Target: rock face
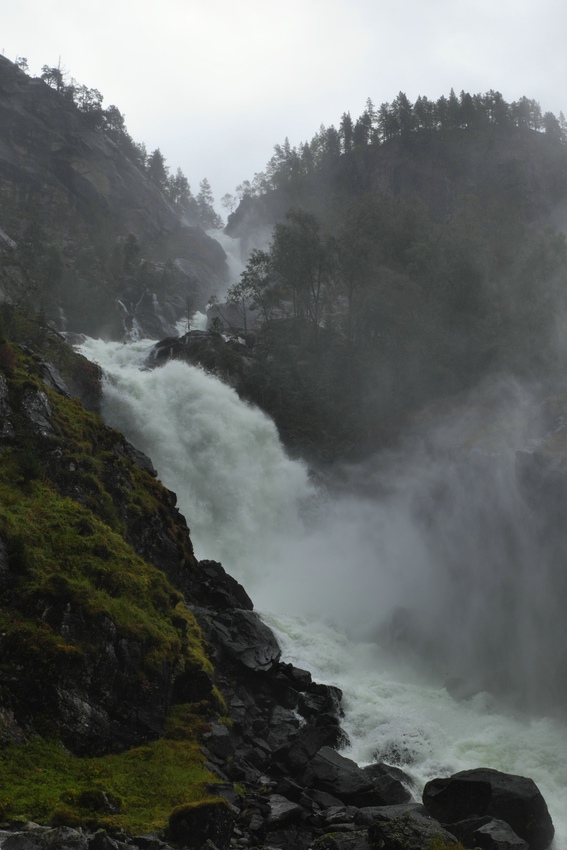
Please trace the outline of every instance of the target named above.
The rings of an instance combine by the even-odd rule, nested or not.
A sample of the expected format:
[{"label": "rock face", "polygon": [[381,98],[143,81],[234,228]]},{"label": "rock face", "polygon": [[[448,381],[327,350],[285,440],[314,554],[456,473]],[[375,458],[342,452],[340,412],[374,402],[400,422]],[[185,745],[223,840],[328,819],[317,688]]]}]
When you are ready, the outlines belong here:
[{"label": "rock face", "polygon": [[[23,728],[58,737],[73,753],[89,755],[124,749],[160,736],[173,701],[200,701],[211,697],[212,683],[203,663],[195,662],[194,620],[186,607],[179,588],[189,589],[191,573],[196,567],[187,525],[175,506],[175,496],[157,484],[152,464],[121,437],[72,399],[58,370],[24,347],[12,347],[0,385],[0,451],[3,471],[9,457],[17,458],[19,476],[3,477],[3,508],[0,520],[0,615],[2,619],[0,663],[12,671],[2,686],[1,709],[11,721],[1,725],[9,740],[15,740]],[[67,370],[77,386],[84,359],[77,358],[77,366]],[[93,376],[88,368],[84,373],[87,396],[93,396]],[[66,348],[55,336],[51,344]],[[119,595],[120,607],[110,600]]]},{"label": "rock face", "polygon": [[554,834],[554,829],[544,799],[533,781],[524,777],[511,775],[483,768],[458,773],[447,779],[435,779],[426,784],[423,794],[423,802],[431,816],[447,825],[473,817],[486,815],[505,822],[533,850],[543,850],[550,844]]},{"label": "rock face", "polygon": [[[156,338],[175,332],[175,325],[187,312],[187,298],[191,298],[195,308],[203,309],[210,292],[223,284],[228,272],[224,250],[199,227],[187,227],[157,187],[144,175],[107,134],[93,127],[84,113],[39,78],[30,78],[4,57],[0,55],[0,187],[2,195],[2,214],[0,222],[0,252],[3,260],[0,275],[0,292],[6,297],[16,297],[22,286],[52,288],[42,302],[50,318],[65,330],[122,338],[130,332]],[[136,252],[135,263],[128,259],[127,244]],[[31,264],[26,262],[28,248],[38,258]]]},{"label": "rock face", "polygon": [[234,816],[228,805],[222,801],[217,802],[183,806],[175,810],[170,817],[168,833],[171,840],[177,844],[190,850],[199,850],[209,841],[220,850],[228,850],[233,830]]},{"label": "rock face", "polygon": [[369,830],[369,836],[372,847],[381,848],[388,848],[388,850],[426,850],[437,842],[447,847],[457,845],[457,839],[437,822],[417,811],[412,810],[408,812],[399,814],[395,812],[385,811],[377,815]]}]

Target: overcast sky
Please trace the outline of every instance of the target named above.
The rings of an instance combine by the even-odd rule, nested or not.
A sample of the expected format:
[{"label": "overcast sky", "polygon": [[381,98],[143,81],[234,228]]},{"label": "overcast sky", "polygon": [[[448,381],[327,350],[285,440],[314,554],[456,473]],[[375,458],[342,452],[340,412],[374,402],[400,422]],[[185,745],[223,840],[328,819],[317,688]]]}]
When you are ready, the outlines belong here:
[{"label": "overcast sky", "polygon": [[146,143],[149,152],[159,146],[172,170],[181,167],[196,194],[200,180],[207,176],[217,199],[264,168],[275,146],[288,136],[292,145],[310,140],[321,124],[338,126],[342,112],[350,111],[354,119],[360,115],[369,96],[377,106],[404,91],[412,101],[421,93],[434,100],[453,89],[472,93],[498,89],[509,102],[525,95],[539,101],[543,111],[567,112],[567,4],[560,0],[323,0],[96,0],[0,0],[1,17],[0,48],[7,58],[27,57],[32,75],[40,75],[42,65],[61,65],[80,83],[101,90],[105,106],[115,104],[125,116],[127,128],[135,141]]}]

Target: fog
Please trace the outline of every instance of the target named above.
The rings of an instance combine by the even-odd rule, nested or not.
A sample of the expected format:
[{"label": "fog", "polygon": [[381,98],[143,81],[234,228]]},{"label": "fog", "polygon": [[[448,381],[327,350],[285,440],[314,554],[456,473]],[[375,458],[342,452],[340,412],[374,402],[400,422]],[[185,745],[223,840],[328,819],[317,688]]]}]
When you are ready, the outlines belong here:
[{"label": "fog", "polygon": [[542,435],[551,425],[540,418],[541,404],[520,384],[502,380],[489,382],[448,414],[429,415],[397,447],[357,464],[313,476],[303,464],[286,457],[273,424],[260,410],[241,402],[234,391],[200,370],[175,361],[156,371],[139,371],[150,343],[123,346],[91,342],[82,351],[105,367],[110,375],[105,393],[104,417],[152,458],[165,484],[174,490],[191,529],[197,557],[218,559],[243,582],[260,610],[321,621],[358,642],[375,643],[397,663],[440,688],[447,682],[459,697],[487,690],[520,710],[555,710],[564,703],[563,675],[566,628],[563,610],[567,592],[563,569],[565,541],[562,529],[550,526],[546,512],[533,509],[519,473],[518,449],[530,449],[529,435]]},{"label": "fog", "polygon": [[321,123],[338,125],[342,112],[351,111],[354,119],[362,113],[368,96],[378,105],[404,91],[413,102],[420,93],[435,100],[450,90],[476,92],[498,89],[509,103],[524,95],[540,101],[543,111],[567,111],[564,93],[567,57],[564,48],[567,10],[561,0],[503,0],[499,4],[470,0],[458,4],[437,0],[426,5],[411,0],[395,3],[376,3],[371,0],[290,0],[286,4],[245,0],[237,5],[223,0],[166,0],[157,6],[147,0],[102,0],[95,6],[83,3],[80,16],[72,0],[60,0],[56,9],[37,0],[3,4],[0,48],[9,59],[26,56],[32,75],[40,74],[42,65],[62,66],[80,83],[102,91],[105,106],[115,104],[125,116],[129,133],[151,151],[159,146],[173,172],[181,166],[195,192],[202,177],[208,177],[217,199],[264,168],[275,146],[289,136],[292,146],[312,138]]}]

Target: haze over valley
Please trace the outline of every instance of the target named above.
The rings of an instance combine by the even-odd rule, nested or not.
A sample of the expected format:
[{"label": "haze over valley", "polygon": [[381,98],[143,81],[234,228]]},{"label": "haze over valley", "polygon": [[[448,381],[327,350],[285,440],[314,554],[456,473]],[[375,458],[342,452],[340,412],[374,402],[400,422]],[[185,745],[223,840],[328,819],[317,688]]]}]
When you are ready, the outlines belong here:
[{"label": "haze over valley", "polygon": [[[160,119],[153,86],[179,111],[178,139],[187,138],[179,32],[171,32],[171,61],[167,86],[160,68],[148,75],[145,110],[138,110],[139,81],[118,82],[111,53],[99,83],[78,76],[94,66],[65,41],[76,68],[49,59],[35,70],[24,44],[9,58],[0,55],[0,845],[83,850],[567,848],[567,124],[555,87],[524,49],[531,25],[536,60],[545,34],[551,60],[563,10],[515,7],[500,59],[483,69],[468,50],[497,13],[475,2],[459,16],[444,3],[433,4],[423,52],[423,74],[408,60],[417,56],[416,29],[409,25],[403,70],[386,45],[377,65],[365,64],[369,91],[361,92],[356,62],[368,63],[378,22],[401,38],[397,11],[388,17],[366,3],[292,6],[275,21],[271,5],[243,4],[242,21],[222,1],[211,56],[222,56],[222,128],[207,120],[217,73],[199,46],[186,69],[200,56],[202,74],[191,74],[192,146],[181,156],[167,121]],[[332,37],[344,36],[343,76],[320,51]],[[244,43],[224,39],[275,32],[270,51],[262,40],[254,64]],[[306,46],[285,84],[270,63]],[[253,67],[258,101],[235,95]],[[210,14],[192,4],[196,40]],[[118,5],[109,45],[122,25],[126,3]],[[513,59],[501,92],[497,78],[505,57]],[[369,68],[391,66],[376,87]],[[29,26],[34,51],[40,15]],[[264,131],[274,131],[264,156]]]}]

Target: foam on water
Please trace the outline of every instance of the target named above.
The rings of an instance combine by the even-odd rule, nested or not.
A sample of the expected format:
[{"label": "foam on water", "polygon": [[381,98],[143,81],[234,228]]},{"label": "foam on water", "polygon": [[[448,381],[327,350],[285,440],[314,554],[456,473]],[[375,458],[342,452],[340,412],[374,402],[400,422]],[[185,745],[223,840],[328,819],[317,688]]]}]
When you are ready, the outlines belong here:
[{"label": "foam on water", "polygon": [[402,768],[413,780],[412,792],[418,800],[424,785],[430,779],[481,766],[530,777],[537,783],[547,803],[557,831],[552,847],[561,850],[567,847],[567,815],[565,803],[567,784],[567,730],[564,723],[547,717],[529,718],[504,712],[492,696],[482,692],[459,704],[441,687],[433,687],[404,666],[392,668],[392,660],[382,654],[376,645],[352,642],[347,636],[322,622],[265,613],[264,618],[277,635],[286,660],[311,671],[314,678],[342,688],[345,714],[343,725],[350,738],[350,745],[343,753],[363,765],[379,759]]}]

